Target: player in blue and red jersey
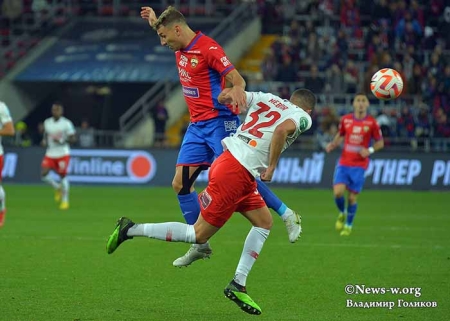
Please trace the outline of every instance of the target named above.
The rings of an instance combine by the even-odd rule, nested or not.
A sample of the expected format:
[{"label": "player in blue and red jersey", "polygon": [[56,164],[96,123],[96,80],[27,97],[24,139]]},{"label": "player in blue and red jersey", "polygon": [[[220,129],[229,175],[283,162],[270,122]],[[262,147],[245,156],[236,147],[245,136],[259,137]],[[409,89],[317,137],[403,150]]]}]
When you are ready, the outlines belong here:
[{"label": "player in blue and red jersey", "polygon": [[[367,114],[369,103],[368,97],[364,94],[358,94],[354,97],[353,104],[354,112],[342,117],[337,135],[326,147],[326,151],[330,152],[338,146],[344,141],[343,150],[334,174],[333,190],[336,204],[340,212],[335,225],[341,236],[346,236],[350,235],[352,229],[353,221],[357,208],[357,197],[363,187],[365,177],[364,175],[369,163],[369,156],[384,147],[384,142],[379,125],[373,117]],[[347,210],[345,210],[345,202],[344,195],[346,188],[348,192]],[[371,145],[372,141],[376,141]]]},{"label": "player in blue and red jersey", "polygon": [[[223,49],[216,41],[200,32],[194,32],[187,24],[183,15],[173,7],[168,7],[158,18],[151,7],[142,7],[141,12],[141,17],[147,20],[152,28],[157,32],[162,45],[166,46],[175,52],[177,66],[184,96],[190,113],[190,123],[181,145],[177,161],[175,174],[172,185],[177,194],[181,210],[187,223],[192,225],[197,221],[200,211],[198,196],[194,188],[194,183],[201,171],[207,169],[213,161],[217,157],[223,152],[222,139],[229,136],[235,132],[240,123],[238,115],[241,109],[246,107],[245,81],[228,59]],[[298,239],[301,231],[299,215],[290,209],[283,203],[262,183],[258,181],[258,190],[268,206],[279,214],[285,223],[291,243]],[[186,254],[173,262],[174,266],[187,266],[196,260],[209,257],[212,251],[208,243],[192,245]],[[230,106],[219,103],[218,96],[225,89],[226,81],[232,84],[232,89],[225,95],[233,102]]]}]

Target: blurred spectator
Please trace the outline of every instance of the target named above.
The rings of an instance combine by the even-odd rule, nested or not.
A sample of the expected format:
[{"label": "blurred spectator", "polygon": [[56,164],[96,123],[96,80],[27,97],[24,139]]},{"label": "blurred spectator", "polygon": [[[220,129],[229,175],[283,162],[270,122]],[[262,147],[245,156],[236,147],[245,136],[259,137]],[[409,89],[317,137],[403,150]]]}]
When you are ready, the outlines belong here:
[{"label": "blurred spectator", "polygon": [[269,48],[262,62],[261,66],[261,70],[263,75],[263,79],[269,81],[275,80],[278,75],[278,64],[274,53],[272,49],[270,48]]},{"label": "blurred spectator", "polygon": [[90,148],[95,147],[95,129],[90,126],[89,122],[86,119],[81,122],[81,126],[80,127],[77,131],[78,137],[78,142],[80,147],[85,148]]},{"label": "blurred spectator", "polygon": [[292,60],[290,55],[284,55],[283,58],[283,62],[281,66],[279,67],[277,75],[275,79],[276,81],[287,82],[293,82],[297,81],[297,73],[295,69],[294,68],[293,69],[291,64]]},{"label": "blurred spectator", "polygon": [[424,140],[430,138],[431,132],[431,126],[430,115],[426,106],[421,106],[418,113],[415,121],[416,125],[415,130],[415,135],[418,140],[418,145],[421,147],[425,145],[425,144]]},{"label": "blurred spectator", "polygon": [[166,124],[169,117],[167,109],[164,105],[164,101],[159,101],[157,105],[151,110],[152,117],[154,121],[154,147],[162,147],[166,146],[166,136],[165,132],[166,128]]},{"label": "blurred spectator", "polygon": [[44,133],[45,131],[43,122],[39,122],[36,128],[36,130],[33,134],[32,141],[33,145],[37,146],[41,146],[42,142],[44,138]]},{"label": "blurred spectator", "polygon": [[23,9],[23,1],[19,0],[3,0],[1,4],[1,10],[2,16],[6,16],[5,17],[13,20],[16,19],[21,16]]},{"label": "blurred spectator", "polygon": [[310,76],[305,79],[305,87],[313,92],[317,94],[322,93],[325,89],[325,84],[323,79],[319,76],[318,72],[318,68],[316,65],[312,65],[310,69]]},{"label": "blurred spectator", "polygon": [[417,144],[414,138],[415,138],[415,121],[413,115],[412,115],[409,107],[405,106],[404,106],[398,119],[397,120],[397,133],[398,137],[403,138],[409,138],[411,147],[416,148]]},{"label": "blurred spectator", "polygon": [[332,94],[340,94],[345,92],[346,88],[344,80],[344,76],[340,68],[337,64],[333,64],[327,71],[326,73],[326,77],[327,81],[325,89],[326,92]]},{"label": "blurred spectator", "polygon": [[28,127],[26,123],[22,121],[20,121],[15,124],[16,129],[15,140],[15,144],[16,146],[25,147],[29,147],[32,145],[32,141],[31,137],[28,132]]},{"label": "blurred spectator", "polygon": [[439,108],[435,114],[434,133],[434,147],[436,151],[441,151],[446,152],[450,145],[448,140],[450,137],[450,123],[448,120],[448,118],[443,109]]}]

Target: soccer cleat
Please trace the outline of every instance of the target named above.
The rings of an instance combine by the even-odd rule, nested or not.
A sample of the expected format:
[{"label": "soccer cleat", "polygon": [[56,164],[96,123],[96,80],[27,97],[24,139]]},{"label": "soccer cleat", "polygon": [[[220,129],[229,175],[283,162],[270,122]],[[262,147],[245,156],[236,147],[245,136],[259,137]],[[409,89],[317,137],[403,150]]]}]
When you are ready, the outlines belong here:
[{"label": "soccer cleat", "polygon": [[62,195],[62,191],[59,187],[58,189],[55,189],[54,194],[54,199],[56,203],[62,202],[61,201]]},{"label": "soccer cleat", "polygon": [[0,227],[2,227],[4,225],[6,214],[6,208],[0,211]]},{"label": "soccer cleat", "polygon": [[64,201],[60,203],[59,209],[61,210],[65,210],[69,209],[69,202],[65,201]]},{"label": "soccer cleat", "polygon": [[352,226],[346,225],[345,225],[342,230],[340,234],[340,236],[348,236],[350,235],[352,230]]},{"label": "soccer cleat", "polygon": [[345,214],[344,213],[340,213],[336,221],[335,226],[335,227],[337,231],[341,231],[344,227],[345,218]]},{"label": "soccer cleat", "polygon": [[234,280],[229,283],[229,285],[225,288],[224,293],[226,297],[236,303],[244,312],[255,315],[260,315],[262,312],[261,308],[258,305],[247,293],[245,287],[238,284]]},{"label": "soccer cleat", "polygon": [[130,227],[131,227],[136,224],[129,219],[125,217],[121,217],[117,222],[115,228],[113,232],[108,239],[106,248],[108,254],[112,254],[119,246],[120,244],[129,239],[130,239],[134,238],[127,235],[127,233]]},{"label": "soccer cleat", "polygon": [[292,212],[284,221],[288,233],[289,241],[292,243],[296,242],[299,238],[302,231],[301,224],[301,218],[299,214],[295,212]]},{"label": "soccer cleat", "polygon": [[197,244],[192,244],[186,254],[181,257],[177,258],[174,262],[173,260],[173,266],[178,267],[188,266],[195,261],[201,259],[205,259],[210,258],[211,254],[212,254],[212,250],[208,243],[205,246]]}]

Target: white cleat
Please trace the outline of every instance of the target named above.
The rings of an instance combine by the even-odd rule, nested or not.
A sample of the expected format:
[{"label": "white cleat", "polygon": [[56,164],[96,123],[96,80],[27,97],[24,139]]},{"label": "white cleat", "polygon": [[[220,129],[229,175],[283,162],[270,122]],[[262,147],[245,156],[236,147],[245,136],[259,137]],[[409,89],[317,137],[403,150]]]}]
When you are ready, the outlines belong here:
[{"label": "white cleat", "polygon": [[195,261],[201,259],[209,259],[212,253],[212,250],[208,243],[205,244],[192,244],[191,246],[185,255],[176,259],[173,263],[173,266],[177,267],[181,267],[188,266],[194,262]]},{"label": "white cleat", "polygon": [[291,243],[295,243],[299,238],[302,231],[301,224],[301,218],[299,214],[295,212],[291,212],[293,213],[289,215],[284,219],[284,221],[288,234],[289,240]]}]

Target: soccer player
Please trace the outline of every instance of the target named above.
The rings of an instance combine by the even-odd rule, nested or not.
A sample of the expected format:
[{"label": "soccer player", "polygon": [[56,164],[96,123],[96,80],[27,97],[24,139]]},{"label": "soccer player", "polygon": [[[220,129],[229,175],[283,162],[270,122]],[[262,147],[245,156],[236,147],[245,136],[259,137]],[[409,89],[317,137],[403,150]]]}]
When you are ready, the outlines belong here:
[{"label": "soccer player", "polygon": [[[66,176],[70,159],[70,149],[69,144],[73,144],[76,140],[75,131],[73,123],[63,116],[63,106],[59,103],[54,103],[51,110],[52,116],[44,121],[44,138],[42,142],[43,147],[47,147],[46,152],[41,165],[41,177],[43,181],[51,185],[55,191],[55,202],[60,203],[59,209],[64,210],[69,209],[69,182]],[[50,175],[50,170],[53,170],[61,179],[60,183],[56,182]]]},{"label": "soccer player", "polygon": [[[384,143],[380,128],[375,119],[366,112],[370,104],[366,94],[358,93],[353,100],[353,106],[354,112],[343,116],[340,122],[339,131],[331,142],[327,145],[326,150],[328,152],[332,151],[344,141],[343,151],[335,170],[334,176],[333,189],[335,200],[339,213],[335,226],[336,230],[339,231],[341,236],[347,236],[351,234],[353,223],[357,208],[357,196],[362,190],[365,178],[364,175],[369,163],[369,156],[384,147]],[[345,211],[345,201],[344,194],[346,189],[348,190],[347,208]],[[376,142],[371,146],[372,139]]]},{"label": "soccer player", "polygon": [[0,227],[4,226],[6,212],[5,197],[5,192],[2,185],[2,174],[4,159],[4,152],[3,147],[1,143],[1,136],[14,136],[15,132],[13,121],[8,108],[5,103],[0,101]]},{"label": "soccer player", "polygon": [[[261,314],[261,307],[251,299],[246,290],[246,282],[248,275],[268,236],[272,225],[272,217],[268,208],[257,189],[256,176],[265,181],[271,180],[282,152],[303,132],[309,129],[312,123],[310,114],[314,108],[316,99],[313,93],[304,89],[298,89],[292,95],[289,102],[269,93],[246,92],[246,98],[249,108],[245,121],[237,130],[235,136],[223,138],[222,143],[225,150],[213,163],[209,175],[209,184],[198,196],[201,212],[195,224],[191,225],[177,222],[150,224],[137,224],[125,217],[119,219],[114,230],[107,243],[107,253],[112,254],[121,243],[136,236],[142,236],[167,241],[204,244],[224,225],[234,212],[239,212],[251,222],[252,227],[245,241],[242,253],[233,279],[225,289],[224,294],[244,311],[251,314]],[[221,103],[233,102],[231,90],[227,88],[217,97]]]},{"label": "soccer player", "polygon": [[[239,108],[245,106],[245,81],[231,63],[227,57],[222,47],[214,40],[198,31],[194,32],[187,24],[183,15],[173,7],[169,6],[158,18],[152,8],[144,6],[141,10],[141,17],[147,20],[152,28],[157,32],[162,45],[166,46],[175,52],[180,81],[184,95],[190,114],[190,123],[181,145],[178,157],[172,186],[178,197],[179,204],[184,217],[188,224],[194,224],[200,212],[200,207],[194,187],[194,183],[201,171],[208,168],[214,159],[223,152],[221,140],[235,132],[239,124]],[[258,189],[268,206],[278,213],[285,223],[287,229],[290,242],[296,242],[301,232],[299,215],[289,208],[269,190],[267,186],[258,181]],[[193,244],[187,253],[174,261],[173,265],[178,267],[186,266],[199,259],[210,257],[212,250],[208,242],[204,244]],[[231,82],[232,88],[227,94],[234,100],[231,106],[218,101],[218,96],[225,87],[225,81]]]}]

